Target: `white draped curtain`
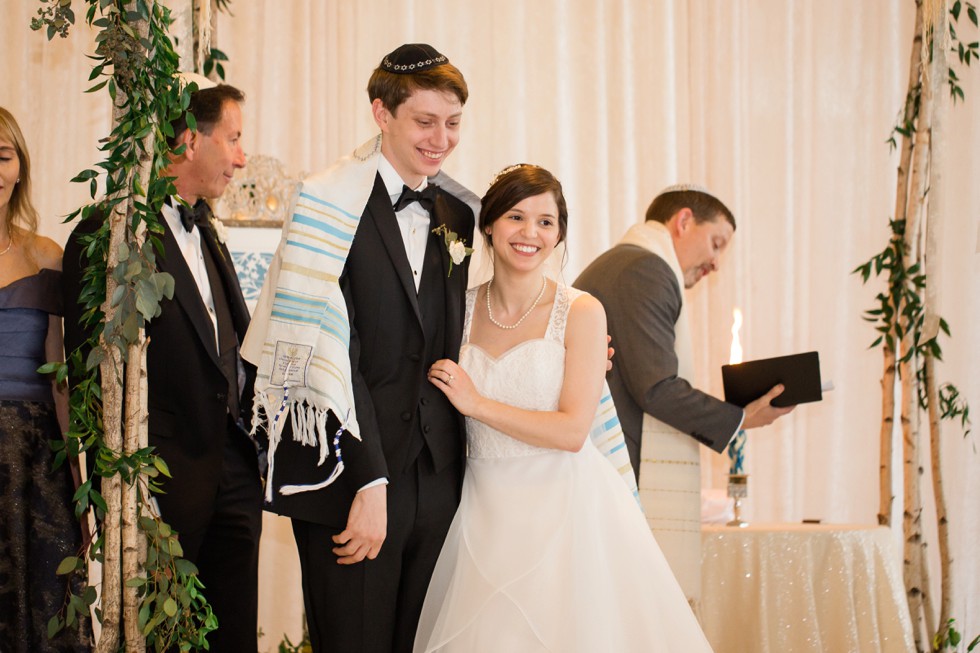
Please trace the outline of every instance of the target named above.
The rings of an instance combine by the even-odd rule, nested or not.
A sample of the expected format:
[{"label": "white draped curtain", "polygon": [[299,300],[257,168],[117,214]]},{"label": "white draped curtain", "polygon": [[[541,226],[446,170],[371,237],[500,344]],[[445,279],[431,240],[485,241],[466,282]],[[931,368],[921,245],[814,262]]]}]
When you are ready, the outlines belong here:
[{"label": "white draped curtain", "polygon": [[[881,352],[867,348],[875,333],[860,317],[882,285],[863,286],[850,270],[884,247],[894,206],[896,157],[885,144],[905,97],[914,6],[911,0],[788,2],[784,0],[558,0],[522,1],[376,0],[237,0],[219,17],[215,43],[229,55],[228,81],[245,90],[245,150],[279,157],[293,173],[319,170],[374,133],[365,86],[381,56],[403,42],[431,42],[463,71],[470,86],[460,145],[445,169],[480,195],[498,169],[521,160],[549,167],[564,183],[570,211],[569,245],[561,274],[567,282],[641,217],[652,196],[669,184],[684,181],[705,183],[734,210],[739,229],[719,271],[688,293],[700,388],[721,395],[720,365],[728,361],[733,306],[746,313],[741,336],[746,359],[818,350],[823,375],[837,386],[821,403],[805,405],[771,427],[750,432],[746,451],[751,487],[746,512],[751,520],[874,523],[877,506]],[[92,32],[78,25],[69,39],[50,42],[27,27],[38,3],[4,0],[0,29],[4,66],[0,103],[18,116],[31,149],[42,232],[63,242],[70,228],[59,220],[86,199],[86,189],[67,180],[97,160],[97,140],[107,133],[110,114],[106,95],[85,96]],[[941,161],[946,185],[941,240],[941,311],[953,329],[938,375],[959,386],[976,411],[980,411],[980,118],[980,66],[959,70],[967,100],[950,106]],[[945,467],[957,588],[953,612],[967,636],[980,632],[980,478],[975,435],[965,439],[957,425],[944,426]],[[262,624],[270,650],[283,631],[298,635],[301,595],[289,528],[269,517],[263,541]],[[728,460],[715,455],[704,484],[722,488]],[[976,30],[964,22],[958,31],[976,41]]]}]

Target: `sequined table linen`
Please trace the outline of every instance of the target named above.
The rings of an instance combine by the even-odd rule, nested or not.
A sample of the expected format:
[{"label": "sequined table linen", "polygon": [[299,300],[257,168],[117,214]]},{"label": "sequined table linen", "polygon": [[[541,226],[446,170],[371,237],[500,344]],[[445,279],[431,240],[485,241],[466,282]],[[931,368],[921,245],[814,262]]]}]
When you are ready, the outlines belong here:
[{"label": "sequined table linen", "polygon": [[825,652],[896,653],[914,650],[909,613],[902,582],[901,563],[889,530],[883,527],[778,524],[741,527],[705,526],[702,531],[702,617],[704,630],[716,653]]}]

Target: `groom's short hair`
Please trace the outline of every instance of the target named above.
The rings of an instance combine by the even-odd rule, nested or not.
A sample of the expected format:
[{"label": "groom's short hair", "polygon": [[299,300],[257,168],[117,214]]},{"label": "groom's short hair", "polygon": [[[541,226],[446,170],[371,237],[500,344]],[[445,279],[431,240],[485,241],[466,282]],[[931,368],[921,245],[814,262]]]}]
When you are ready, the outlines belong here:
[{"label": "groom's short hair", "polygon": [[380,64],[373,72],[367,87],[370,100],[380,99],[385,108],[394,114],[399,106],[418,90],[434,90],[454,94],[463,106],[468,98],[468,87],[462,74],[453,64],[447,63],[409,74],[393,73],[383,69]]}]

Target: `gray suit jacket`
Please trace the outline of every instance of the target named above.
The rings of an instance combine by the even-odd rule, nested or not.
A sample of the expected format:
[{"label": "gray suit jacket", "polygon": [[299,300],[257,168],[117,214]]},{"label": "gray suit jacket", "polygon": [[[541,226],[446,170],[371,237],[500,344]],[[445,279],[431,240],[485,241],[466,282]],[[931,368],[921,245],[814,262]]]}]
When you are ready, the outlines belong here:
[{"label": "gray suit jacket", "polygon": [[678,376],[678,363],[675,351],[675,325],[681,310],[683,295],[675,276],[666,262],[654,253],[634,245],[618,245],[603,254],[585,269],[573,285],[594,295],[606,309],[609,330],[616,353],[608,381],[622,425],[634,470],[639,470],[640,448],[643,414],[647,413],[659,420],[687,434],[716,451],[722,452],[734,434],[742,418],[742,409],[693,388],[687,380]]}]

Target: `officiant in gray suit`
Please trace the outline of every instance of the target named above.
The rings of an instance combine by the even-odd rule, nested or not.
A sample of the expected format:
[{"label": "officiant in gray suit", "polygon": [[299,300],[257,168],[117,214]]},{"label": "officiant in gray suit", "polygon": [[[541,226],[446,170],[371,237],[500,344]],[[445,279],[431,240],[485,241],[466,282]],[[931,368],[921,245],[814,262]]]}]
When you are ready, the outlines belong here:
[{"label": "officiant in gray suit", "polygon": [[614,247],[603,254],[584,270],[573,285],[597,297],[606,309],[609,331],[618,354],[608,381],[622,424],[633,469],[637,472],[641,499],[650,527],[694,609],[700,599],[700,443],[721,453],[738,430],[767,425],[792,410],[769,405],[784,389],[779,385],[743,409],[695,389],[689,381],[693,375],[692,345],[682,292],[718,268],[719,258],[735,234],[735,220],[731,211],[711,193],[692,184],[668,187],[652,201],[643,223],[633,226]]}]

